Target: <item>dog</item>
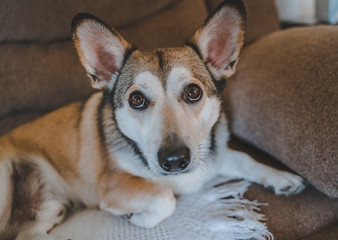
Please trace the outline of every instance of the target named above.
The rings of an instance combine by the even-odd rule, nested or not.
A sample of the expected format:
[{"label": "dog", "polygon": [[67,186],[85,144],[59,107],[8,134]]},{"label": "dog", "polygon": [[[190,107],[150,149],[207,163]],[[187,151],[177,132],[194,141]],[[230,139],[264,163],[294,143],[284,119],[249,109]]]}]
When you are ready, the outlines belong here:
[{"label": "dog", "polygon": [[294,174],[272,168],[257,162],[245,153],[232,150],[227,147],[229,136],[226,117],[222,110],[221,95],[226,79],[235,73],[245,34],[245,9],[242,1],[228,0],[223,2],[197,31],[184,47],[142,51],[131,45],[116,31],[97,18],[87,13],[76,14],[72,23],[72,35],[80,60],[88,75],[93,87],[100,90],[82,102],[70,104],[28,124],[18,127],[0,139],[0,232],[6,237],[6,232],[19,231],[16,239],[34,239],[45,236],[58,224],[64,220],[71,208],[98,208],[116,215],[129,215],[129,221],[137,226],[151,228],[170,216],[175,209],[176,195],[187,194],[198,190],[209,180],[218,175],[244,179],[273,189],[276,195],[298,194],[305,187],[303,178]]}]

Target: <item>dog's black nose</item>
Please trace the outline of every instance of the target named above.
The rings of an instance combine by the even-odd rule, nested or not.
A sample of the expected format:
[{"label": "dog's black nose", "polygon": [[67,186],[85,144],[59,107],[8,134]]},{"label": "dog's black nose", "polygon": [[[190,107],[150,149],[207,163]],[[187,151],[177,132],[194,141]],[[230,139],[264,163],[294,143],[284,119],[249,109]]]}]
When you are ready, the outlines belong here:
[{"label": "dog's black nose", "polygon": [[190,162],[190,150],[186,147],[178,147],[180,148],[168,149],[161,149],[158,153],[158,158],[159,164],[165,171],[170,172],[177,172],[182,171],[187,168]]}]

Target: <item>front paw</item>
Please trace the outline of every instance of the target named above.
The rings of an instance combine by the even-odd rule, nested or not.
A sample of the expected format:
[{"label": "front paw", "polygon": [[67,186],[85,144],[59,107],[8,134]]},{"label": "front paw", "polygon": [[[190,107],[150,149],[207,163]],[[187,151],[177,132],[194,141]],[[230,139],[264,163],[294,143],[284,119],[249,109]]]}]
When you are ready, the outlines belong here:
[{"label": "front paw", "polygon": [[147,202],[144,208],[141,212],[132,214],[129,220],[132,223],[140,227],[150,228],[155,226],[162,221],[172,215],[175,209],[176,205],[176,199],[171,191],[164,191],[162,194]]},{"label": "front paw", "polygon": [[282,171],[276,171],[276,173],[272,175],[265,181],[264,186],[274,191],[276,195],[287,195],[285,196],[297,194],[304,190],[306,186],[306,181],[301,177],[297,175],[288,172]]}]

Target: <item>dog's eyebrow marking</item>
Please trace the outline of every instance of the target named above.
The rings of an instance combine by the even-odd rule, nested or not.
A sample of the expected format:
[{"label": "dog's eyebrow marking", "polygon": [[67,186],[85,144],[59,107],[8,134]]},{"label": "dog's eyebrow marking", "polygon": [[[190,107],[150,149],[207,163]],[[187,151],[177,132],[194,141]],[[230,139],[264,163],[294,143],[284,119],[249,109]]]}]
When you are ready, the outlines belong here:
[{"label": "dog's eyebrow marking", "polygon": [[158,81],[158,77],[154,75],[154,74],[149,71],[144,71],[146,72],[141,72],[135,76],[134,80],[134,84],[147,88],[151,88],[151,87],[154,83]]},{"label": "dog's eyebrow marking", "polygon": [[148,71],[144,72],[142,72],[137,75],[134,80],[134,85],[139,87],[146,95],[151,100],[155,101],[156,100],[156,96],[163,94],[163,84],[158,77],[152,73]]},{"label": "dog's eyebrow marking", "polygon": [[167,79],[167,88],[177,90],[175,91],[179,91],[184,84],[188,82],[192,79],[192,75],[191,73],[186,67],[182,66],[175,66],[177,67],[173,67],[169,73]]},{"label": "dog's eyebrow marking", "polygon": [[182,92],[184,87],[190,83],[193,79],[198,80],[193,77],[192,73],[189,69],[184,66],[174,66],[168,74],[166,85],[166,89],[170,89],[171,94],[174,94],[176,99],[177,98],[180,102],[182,99]]}]

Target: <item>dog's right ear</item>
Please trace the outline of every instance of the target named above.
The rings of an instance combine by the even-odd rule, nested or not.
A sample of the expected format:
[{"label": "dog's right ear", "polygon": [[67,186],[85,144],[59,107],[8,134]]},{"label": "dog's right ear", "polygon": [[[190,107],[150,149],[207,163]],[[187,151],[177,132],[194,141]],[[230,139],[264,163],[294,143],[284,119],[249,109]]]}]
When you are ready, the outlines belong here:
[{"label": "dog's right ear", "polygon": [[205,64],[206,64],[216,80],[228,78],[235,73],[236,67],[239,57],[240,51],[243,45],[244,39],[246,16],[245,11],[245,7],[241,0],[224,0],[209,17],[202,27],[198,29],[192,39],[188,42],[192,47],[197,48],[200,55]]},{"label": "dog's right ear", "polygon": [[87,13],[79,13],[73,18],[72,25],[72,37],[82,64],[86,70],[91,80],[92,86],[97,89],[112,88],[117,77],[121,69],[126,53],[131,49],[131,45],[127,43],[119,33],[105,24],[103,21]]}]

